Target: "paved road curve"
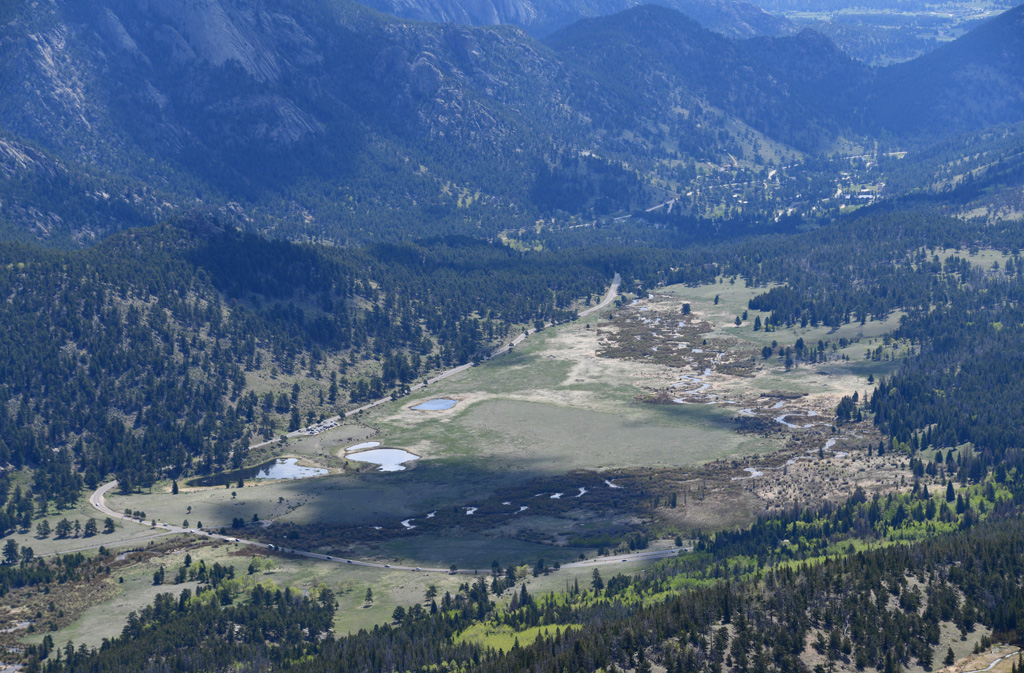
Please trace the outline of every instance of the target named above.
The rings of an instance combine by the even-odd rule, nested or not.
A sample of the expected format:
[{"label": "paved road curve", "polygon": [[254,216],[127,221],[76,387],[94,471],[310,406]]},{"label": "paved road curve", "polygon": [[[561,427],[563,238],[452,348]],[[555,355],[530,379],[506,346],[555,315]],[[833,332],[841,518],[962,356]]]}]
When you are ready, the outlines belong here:
[{"label": "paved road curve", "polygon": [[[577,314],[579,318],[585,317],[610,305],[615,299],[621,284],[621,276],[616,271],[611,285],[603,300],[598,304]],[[472,367],[473,363],[468,363],[443,372],[433,378],[427,380],[426,384],[421,382],[410,386],[410,392],[420,390],[427,384],[432,384],[464,371]],[[513,346],[518,345],[529,335],[538,331],[534,328],[525,331],[517,336],[508,344],[502,346],[493,351],[487,359],[491,359],[509,352]],[[345,416],[352,416],[393,401],[392,397],[388,396],[346,412]],[[278,442],[281,438],[275,438],[252,445],[250,449],[258,448]],[[286,434],[285,437],[297,437],[306,433],[308,429],[304,428]],[[342,415],[337,415],[322,421],[326,423],[336,423],[342,420]],[[551,322],[544,325],[550,326]]]},{"label": "paved road curve", "polygon": [[[450,568],[419,567],[387,564],[352,559],[338,558],[329,555],[289,548],[279,548],[271,544],[224,535],[157,522],[154,534],[144,539],[150,539],[173,534],[191,534],[203,537],[239,543],[309,558],[365,567],[415,572],[450,573]],[[632,561],[653,560],[675,557],[681,549],[666,549],[668,550],[644,551],[629,554],[603,557],[568,563],[560,567],[567,568],[594,567]],[[150,525],[113,510],[106,504],[105,495],[118,484],[112,480],[98,488],[89,498],[90,505],[107,516],[142,525]],[[596,305],[579,313],[578,317],[583,318],[607,307],[614,301],[621,285],[621,274],[615,273],[613,281],[604,299]],[[529,329],[515,338],[512,342],[495,350],[488,359],[503,355],[537,329]],[[434,383],[470,368],[473,364],[466,364],[446,371],[427,381]],[[351,414],[367,410],[391,401],[389,396],[366,405],[347,413]],[[489,569],[459,569],[455,572],[472,574],[490,573]],[[251,446],[255,448],[280,440],[275,439]],[[412,386],[410,390],[417,390],[425,386],[421,383]],[[288,436],[299,436],[304,430],[290,432]],[[101,546],[101,545],[73,550],[80,551]],[[339,421],[340,415],[328,420]]]},{"label": "paved road curve", "polygon": [[[361,560],[334,557],[329,555],[301,550],[289,547],[281,547],[257,541],[195,529],[189,529],[160,522],[156,522],[156,528],[159,532],[146,539],[174,534],[190,534],[201,537],[239,543],[256,547],[266,550],[276,550],[287,554],[342,564],[400,571],[438,573],[451,573],[450,568],[423,567],[387,564]],[[564,564],[561,568],[575,568],[603,566],[633,561],[657,560],[677,556],[680,551],[689,551],[689,548],[662,550],[650,550],[621,555],[601,557]],[[118,484],[116,480],[104,484],[91,494],[89,500],[89,504],[104,515],[139,525],[151,525],[129,517],[124,513],[115,511],[107,505],[105,495]],[[492,571],[488,569],[457,569],[456,573],[471,574],[486,574]],[[97,544],[95,547],[84,547],[74,551],[78,551],[102,546]]]}]

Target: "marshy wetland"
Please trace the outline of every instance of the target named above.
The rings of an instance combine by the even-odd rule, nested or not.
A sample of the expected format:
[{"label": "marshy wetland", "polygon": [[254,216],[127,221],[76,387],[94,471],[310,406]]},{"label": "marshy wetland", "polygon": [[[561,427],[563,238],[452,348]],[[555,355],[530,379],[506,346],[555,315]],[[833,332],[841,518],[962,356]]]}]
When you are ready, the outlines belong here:
[{"label": "marshy wetland", "polygon": [[[764,511],[809,501],[840,500],[858,486],[870,492],[904,488],[909,470],[901,458],[869,456],[865,449],[879,438],[866,423],[835,427],[835,407],[843,395],[864,394],[909,351],[881,338],[897,320],[845,326],[837,332],[811,327],[766,332],[752,330],[756,311],[736,325],[750,298],[762,290],[725,283],[696,287],[667,287],[584,319],[532,333],[508,353],[430,385],[415,394],[350,417],[318,435],[294,437],[270,447],[278,456],[324,472],[314,478],[279,480],[245,478],[242,488],[186,486],[175,496],[167,483],[149,493],[109,497],[111,508],[143,510],[158,521],[192,520],[211,530],[246,521],[239,535],[334,556],[413,566],[487,567],[492,563],[568,562],[606,550],[631,548],[694,532],[745,524]],[[779,349],[798,340],[823,346],[820,361],[786,367]],[[886,358],[865,358],[866,350],[884,348]],[[776,347],[766,359],[762,350],[774,342]]]},{"label": "marshy wetland", "polygon": [[[147,519],[212,530],[321,554],[411,566],[468,567],[544,562],[565,564],[607,550],[672,545],[673,537],[745,523],[762,512],[803,502],[843,498],[858,486],[868,491],[904,488],[908,471],[899,458],[868,456],[865,448],[879,440],[867,424],[834,427],[835,407],[843,395],[870,390],[868,379],[890,372],[904,351],[880,338],[896,321],[844,327],[838,334],[814,327],[767,333],[753,331],[754,311],[737,327],[734,320],[758,291],[724,283],[694,288],[668,287],[581,320],[528,335],[510,352],[313,435],[294,436],[257,450],[258,466],[206,482],[182,483],[173,495],[170,482],[158,483],[151,493],[109,494],[107,503],[117,511],[144,511]],[[343,631],[385,621],[394,605],[414,602],[432,582],[443,587],[461,581],[269,553],[260,553],[262,574],[280,584],[333,587],[343,603],[337,627]],[[123,572],[126,581],[102,607],[123,614],[153,599],[146,580],[161,554],[146,555]],[[786,369],[779,356],[761,357],[766,344],[791,345],[798,339],[827,342],[827,360]],[[167,544],[185,549],[197,542],[118,520],[118,536],[137,529],[137,548]],[[220,543],[190,553],[233,563],[242,574],[254,555],[245,545]],[[77,640],[94,641],[106,635],[88,615],[67,628]],[[370,584],[380,600],[368,608],[359,600]],[[638,559],[615,567],[633,573],[653,561]],[[539,588],[566,581],[557,574],[532,580]],[[888,359],[866,359],[865,349],[887,348]],[[588,577],[590,570],[561,572],[562,577]]]}]

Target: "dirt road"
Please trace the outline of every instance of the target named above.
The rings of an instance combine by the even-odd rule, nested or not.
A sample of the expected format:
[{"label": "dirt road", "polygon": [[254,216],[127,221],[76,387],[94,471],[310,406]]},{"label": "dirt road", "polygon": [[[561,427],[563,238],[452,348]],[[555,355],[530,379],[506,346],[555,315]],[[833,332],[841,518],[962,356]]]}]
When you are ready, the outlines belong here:
[{"label": "dirt road", "polygon": [[[279,548],[269,544],[201,530],[181,527],[157,521],[153,535],[142,539],[148,539],[174,534],[189,534],[243,544],[308,558],[373,568],[414,572],[449,573],[451,568],[418,567],[386,564],[354,559],[336,558],[329,555],[289,548]],[[564,568],[594,567],[634,561],[659,559],[673,557],[680,553],[678,549],[642,551],[629,554],[595,558],[566,564]],[[89,498],[90,505],[107,516],[140,525],[152,525],[129,517],[123,513],[115,511],[106,504],[105,495],[118,484],[112,480],[98,488]],[[621,283],[621,275],[616,273],[607,293],[600,303],[579,313],[579,318],[583,318],[607,307],[616,299]],[[519,335],[510,343],[495,350],[488,359],[503,355],[537,329],[530,329]],[[473,364],[466,364],[446,371],[431,379],[427,383],[435,383],[470,368]],[[352,414],[368,410],[391,401],[390,396],[364,405],[347,413]],[[455,572],[467,574],[489,573],[489,569],[459,569]],[[275,439],[251,446],[257,448],[280,440]],[[304,429],[287,434],[292,437],[304,434]],[[423,389],[424,383],[413,385],[410,390]],[[342,418],[337,416],[327,420],[337,422]],[[98,544],[94,547],[84,547],[78,551],[102,546]]]},{"label": "dirt road", "polygon": [[[583,318],[607,307],[613,302],[619,290],[621,283],[621,275],[616,272],[608,292],[600,303],[579,313],[578,317]],[[435,383],[462,372],[472,367],[472,362],[445,371],[429,380],[425,384],[421,382],[410,386],[410,393],[423,388],[427,385]],[[491,359],[509,352],[511,348],[520,343],[530,334],[535,333],[537,329],[529,329],[515,337],[509,344],[502,346],[493,351],[487,359]],[[348,411],[344,416],[352,416],[393,401],[389,396]],[[279,437],[249,446],[251,450],[281,441]],[[297,437],[308,433],[308,428],[303,428],[286,434],[285,437]],[[343,417],[338,415],[327,419],[322,423],[339,423]],[[548,322],[544,327],[551,326]]]},{"label": "dirt road", "polygon": [[[270,551],[335,563],[397,571],[436,573],[452,573],[451,568],[424,567],[388,564],[370,561],[336,557],[320,553],[306,551],[290,547],[283,547],[226,534],[213,533],[205,530],[180,527],[157,521],[154,535],[141,539],[150,539],[175,534],[189,534],[207,538],[248,545]],[[628,554],[600,557],[564,564],[562,568],[574,568],[593,567],[617,564],[633,561],[655,560],[674,557],[681,551],[689,551],[689,548],[673,548],[664,550],[647,550]],[[109,507],[106,502],[105,495],[118,484],[114,480],[101,486],[89,496],[90,505],[104,515],[138,525],[152,527],[152,523],[141,522]],[[483,569],[457,569],[454,573],[465,574],[486,574],[491,572],[490,568]],[[97,548],[102,545],[97,544],[93,547],[84,547],[75,551]]]}]

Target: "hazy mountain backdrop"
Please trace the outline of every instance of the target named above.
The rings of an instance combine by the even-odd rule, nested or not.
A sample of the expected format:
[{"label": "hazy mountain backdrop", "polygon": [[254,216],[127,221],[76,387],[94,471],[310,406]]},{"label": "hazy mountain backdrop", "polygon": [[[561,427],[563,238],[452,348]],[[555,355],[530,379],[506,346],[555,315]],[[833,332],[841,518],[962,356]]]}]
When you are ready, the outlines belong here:
[{"label": "hazy mountain backdrop", "polygon": [[[851,59],[827,39],[811,30],[780,37],[728,38],[667,7],[645,6],[574,23],[539,41],[513,26],[471,27],[397,20],[346,0],[286,0],[273,4],[246,0],[52,0],[10,8],[0,32],[0,167],[4,171],[5,226],[16,235],[74,241],[185,209],[213,210],[246,226],[297,238],[366,239],[392,236],[396,226],[496,232],[507,218],[559,210],[603,212],[649,204],[654,177],[664,162],[766,161],[751,146],[774,146],[778,152],[829,152],[846,140],[911,142],[1023,119],[1020,7],[919,60],[877,71]],[[552,196],[550,184],[566,186]]]}]

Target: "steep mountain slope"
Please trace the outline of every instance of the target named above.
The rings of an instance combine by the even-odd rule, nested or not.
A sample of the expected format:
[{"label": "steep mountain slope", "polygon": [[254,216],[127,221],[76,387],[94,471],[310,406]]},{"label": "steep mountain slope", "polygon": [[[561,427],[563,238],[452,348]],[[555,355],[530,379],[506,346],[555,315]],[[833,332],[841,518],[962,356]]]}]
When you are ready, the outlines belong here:
[{"label": "steep mountain slope", "polygon": [[[117,174],[111,171],[60,160],[54,152],[47,152],[0,129],[0,238],[7,240],[30,240],[60,246],[88,244],[111,232],[128,227],[150,225],[173,214],[174,208],[169,201],[175,200],[163,187]],[[229,208],[217,208],[217,214],[224,222],[236,219]]]},{"label": "steep mountain slope", "polygon": [[[181,207],[199,197],[205,202],[277,196],[303,215],[334,189],[324,186],[311,190],[296,183],[342,182],[345,190],[330,196],[335,203],[360,203],[377,215],[391,208],[437,202],[443,182],[467,183],[505,197],[523,189],[501,163],[527,142],[519,112],[504,111],[506,82],[497,78],[492,60],[517,62],[516,85],[539,95],[565,75],[518,36],[488,30],[474,34],[455,28],[412,29],[370,15],[355,4],[295,1],[271,10],[250,2],[147,3],[86,1],[81,3],[57,2],[22,10],[17,19],[3,27],[1,39],[9,55],[0,66],[0,123],[22,139],[71,163],[113,171],[194,196],[177,200]],[[550,115],[543,121],[556,133],[565,128],[567,120]],[[531,116],[552,102],[540,96],[529,103]],[[345,207],[335,205],[330,217],[343,219]],[[294,204],[296,188],[308,203]]]},{"label": "steep mountain slope", "polygon": [[[44,157],[61,170],[33,173],[35,162],[8,161],[8,179],[0,183],[0,199],[17,207],[4,217],[10,232],[68,243],[187,210],[211,211],[251,229],[297,239],[325,238],[344,243],[440,233],[468,233],[489,236],[557,212],[589,216],[648,205],[663,166],[760,160],[758,142],[814,153],[834,150],[837,140],[874,129],[909,135],[953,131],[1020,116],[1019,29],[1014,12],[921,61],[874,74],[813,32],[778,38],[728,39],[669,8],[645,6],[571,25],[539,43],[512,26],[479,28],[397,21],[349,0],[287,0],[271,5],[253,0],[169,0],[157,4],[127,0],[52,0],[15,6],[0,27],[0,136],[22,155]],[[27,197],[64,190],[81,205],[84,223],[65,216],[68,206]],[[941,77],[929,73],[940,66],[956,75],[938,94]],[[112,216],[110,202],[126,212]]]},{"label": "steep mountain slope", "polygon": [[883,69],[877,80],[865,95],[864,122],[867,127],[903,135],[923,136],[981,129],[995,124],[1016,122],[1024,119],[1024,4],[990,20],[957,40],[915,60]]},{"label": "steep mountain slope", "polygon": [[810,31],[786,38],[759,38],[742,41],[731,40],[709,32],[682,14],[665,8],[648,5],[610,17],[581,21],[549,37],[545,42],[585,71],[599,73],[601,82],[616,83],[622,95],[631,97],[627,106],[640,110],[658,110],[666,120],[674,109],[705,105],[716,107],[772,137],[805,150],[821,149],[844,128],[844,93],[849,84],[870,82],[868,69],[850,59],[826,39]]},{"label": "steep mountain slope", "polygon": [[[643,4],[635,0],[363,0],[365,4],[388,14],[423,21],[479,25],[511,24],[519,26],[536,36],[544,36],[583,18],[591,18],[609,15]],[[731,0],[660,0],[657,4],[677,10],[691,17],[706,28],[730,37],[777,36],[793,33],[796,29],[788,20],[769,14],[755,4]]]},{"label": "steep mountain slope", "polygon": [[[621,163],[642,166],[663,152],[664,131],[657,127],[679,101],[696,108],[712,83],[668,75],[672,96],[663,96],[660,82],[640,94],[655,106],[637,108],[617,69],[571,57],[568,34],[561,37],[557,54],[513,28],[480,29],[399,22],[345,0],[288,0],[272,7],[251,0],[145,3],[124,0],[53,1],[24,7],[0,29],[7,56],[0,65],[0,128],[65,164],[69,172],[101,172],[162,189],[169,209],[200,208],[231,212],[254,227],[292,237],[327,236],[336,239],[401,236],[395,227],[448,220],[451,228],[535,210],[532,194],[545,165],[569,172],[575,196],[543,205],[571,211],[624,208],[642,204],[641,181]],[[640,8],[606,24],[622,43],[646,40],[650,31],[708,57],[724,49],[728,57],[715,74],[763,70],[748,54],[671,10]],[[714,161],[732,149],[716,129],[724,115],[704,119],[699,113],[670,122],[670,133],[681,140],[682,156]],[[746,97],[774,102],[789,84],[774,76],[759,81],[743,76]],[[647,54],[632,55],[629,68],[641,72]],[[756,111],[735,104],[726,114],[748,117]],[[591,153],[584,163],[575,159],[583,149]],[[683,62],[665,62],[670,70]]]}]

